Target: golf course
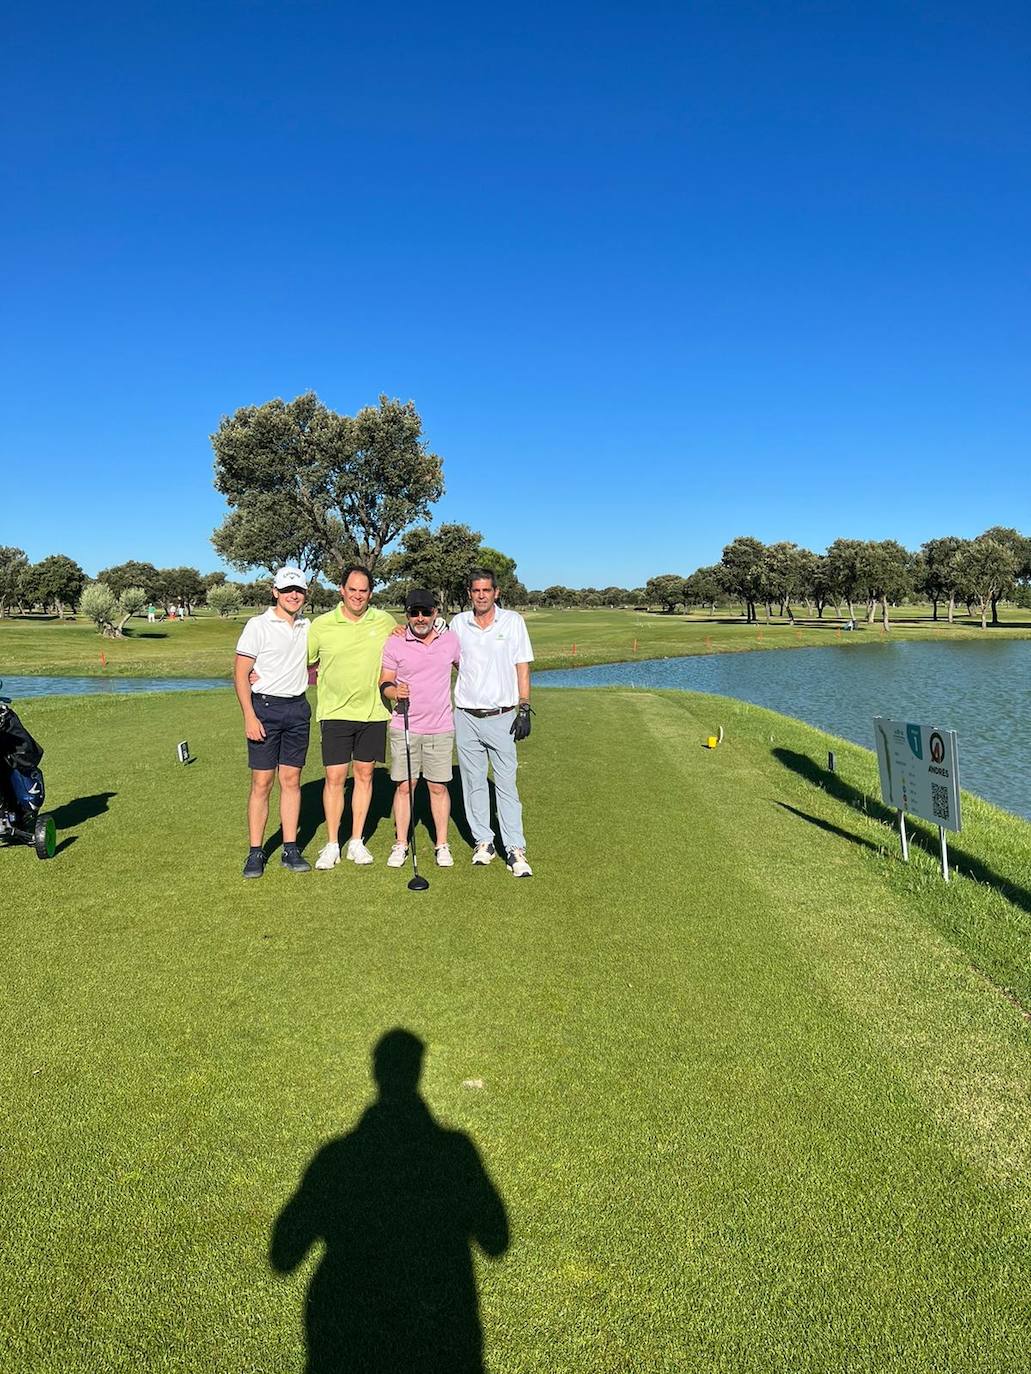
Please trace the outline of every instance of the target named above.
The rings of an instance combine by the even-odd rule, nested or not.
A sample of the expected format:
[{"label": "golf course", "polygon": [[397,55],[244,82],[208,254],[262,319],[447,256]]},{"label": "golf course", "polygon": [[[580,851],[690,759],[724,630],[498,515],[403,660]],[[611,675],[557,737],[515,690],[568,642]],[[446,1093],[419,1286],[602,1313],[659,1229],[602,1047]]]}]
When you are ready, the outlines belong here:
[{"label": "golf course", "polygon": [[[877,642],[886,637],[879,623],[858,622],[854,633],[845,632],[840,618],[784,620],[747,625],[731,607],[715,615],[662,615],[645,611],[540,609],[521,608],[532,636],[536,670],[678,656]],[[183,622],[132,620],[125,638],[102,639],[88,621],[50,617],[0,617],[0,677],[24,673],[91,676],[230,677],[235,645],[248,612],[238,617],[223,619],[204,612]],[[930,607],[909,606],[899,609],[888,633],[892,639],[973,642],[986,638],[974,618],[959,615],[952,626],[944,618],[932,621]],[[1031,613],[1015,606],[1000,607],[1001,624],[990,631],[991,638],[1031,638]]]},{"label": "golf course", "polygon": [[[539,691],[519,770],[534,880],[515,883],[500,864],[472,869],[456,781],[453,871],[435,870],[423,811],[416,837],[429,891],[410,893],[407,871],[388,871],[390,783],[378,769],[369,826],[375,865],[293,875],[280,868],[274,836],[264,879],[242,883],[246,770],[239,707],[227,691],[36,699],[19,707],[46,752],[43,768],[59,831],[57,856],[40,863],[28,848],[0,849],[3,902],[3,1275],[0,1364],[3,1374],[403,1370],[411,1331],[437,1332],[420,1368],[455,1371],[482,1329],[483,1368],[498,1374],[1019,1371],[1031,1365],[1031,868],[1028,824],[969,796],[948,886],[940,879],[936,833],[916,822],[910,864],[902,864],[870,753],[784,717],[723,698],[659,691]],[[3,671],[225,676],[239,625],[210,619],[106,643],[82,625],[0,623]],[[480,1225],[462,1189],[429,1227],[425,1170],[390,1171],[392,1159],[412,1159],[387,1132],[374,1152],[359,1121],[376,1096],[371,1055],[398,1028],[424,1042],[421,1101],[494,1201],[494,1225]],[[529,622],[543,667],[580,654],[682,653],[685,631],[700,651],[797,642],[793,628],[724,626],[669,617],[590,617],[544,613]],[[310,1339],[371,1303],[390,1313],[365,1364],[341,1334],[333,1362]],[[313,751],[304,782],[300,839],[310,857],[321,842],[321,771]],[[444,1275],[462,1272],[471,1248],[474,1287],[445,1323],[432,1323]],[[290,1249],[301,1196],[312,1216],[303,1240]],[[196,761],[175,760],[185,738]]]}]

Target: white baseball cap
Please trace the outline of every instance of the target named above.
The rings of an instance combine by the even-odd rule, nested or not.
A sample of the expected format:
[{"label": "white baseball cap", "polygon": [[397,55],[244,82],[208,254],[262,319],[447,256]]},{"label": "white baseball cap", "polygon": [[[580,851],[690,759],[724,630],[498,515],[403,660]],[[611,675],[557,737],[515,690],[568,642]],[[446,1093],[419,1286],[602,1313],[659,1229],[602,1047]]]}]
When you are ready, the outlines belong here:
[{"label": "white baseball cap", "polygon": [[299,587],[305,591],[309,588],[306,576],[300,569],[290,566],[283,566],[274,574],[273,587],[278,590],[282,590],[292,587]]}]

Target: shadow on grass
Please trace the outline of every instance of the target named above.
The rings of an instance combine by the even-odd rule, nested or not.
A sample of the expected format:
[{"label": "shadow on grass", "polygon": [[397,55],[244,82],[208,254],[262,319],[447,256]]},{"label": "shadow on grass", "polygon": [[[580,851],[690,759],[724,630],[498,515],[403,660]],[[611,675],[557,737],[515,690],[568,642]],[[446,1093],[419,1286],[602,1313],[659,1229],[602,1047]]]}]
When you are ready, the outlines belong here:
[{"label": "shadow on grass", "polygon": [[109,802],[117,793],[109,791],[78,798],[60,805],[51,812],[58,830],[63,830],[79,826],[109,810]]},{"label": "shadow on grass", "polygon": [[[324,823],[323,793],[324,777],[318,777],[302,783],[300,813],[298,831],[298,843],[302,851],[311,843]],[[373,775],[373,794],[363,834],[366,840],[372,838],[382,820],[391,816],[394,786],[384,768],[376,768]],[[354,782],[349,776],[345,786],[344,809],[340,827],[341,843],[350,837],[352,820],[351,800]],[[283,843],[282,826],[278,826],[265,843],[266,854],[270,855]],[[273,793],[272,808],[276,805],[275,798],[278,794],[277,787]]]},{"label": "shadow on grass", "polygon": [[349,1132],[321,1146],[273,1226],[268,1258],[273,1272],[291,1275],[319,1243],[324,1247],[307,1291],[304,1313],[308,1374],[483,1374],[483,1340],[472,1248],[497,1258],[509,1247],[509,1229],[505,1206],[468,1135],[439,1126],[418,1091],[425,1044],[406,1029],[388,1031],[373,1048],[373,1072],[378,1094]]},{"label": "shadow on grass", "polygon": [[[895,829],[897,825],[897,815],[893,810],[804,754],[778,747],[771,752],[781,764],[807,781],[820,787],[832,797]],[[1031,914],[1031,891],[1014,882],[956,844],[950,836],[949,855],[952,871],[993,889],[1025,913]],[[938,837],[929,833],[918,823],[907,817],[910,847],[920,848],[937,862],[940,858]],[[837,831],[856,842],[862,842],[861,837]],[[822,828],[837,830],[828,823],[816,821]]]},{"label": "shadow on grass", "polygon": [[820,818],[781,801],[774,803],[784,810],[828,833],[832,834],[873,852],[880,852],[877,845],[866,839]]},{"label": "shadow on grass", "polygon": [[[386,768],[377,766],[373,775],[373,793],[364,829],[364,839],[370,842],[382,823],[386,825],[393,843],[392,809],[395,787]],[[323,778],[319,777],[302,783],[298,841],[302,851],[313,841],[324,823],[323,798]],[[462,841],[472,850],[474,841],[465,810],[459,771],[456,766],[453,778],[448,785],[451,804],[451,823]],[[435,829],[430,809],[428,788],[416,780],[414,800],[415,825],[424,827],[431,850],[435,842]],[[345,839],[351,834],[353,780],[349,777],[345,786],[345,801],[340,833]],[[504,853],[498,821],[494,783],[490,779],[489,784],[491,822],[495,846],[499,854]],[[282,843],[282,829],[278,825],[265,844],[266,854],[271,855]],[[272,808],[276,806],[274,790]]]}]

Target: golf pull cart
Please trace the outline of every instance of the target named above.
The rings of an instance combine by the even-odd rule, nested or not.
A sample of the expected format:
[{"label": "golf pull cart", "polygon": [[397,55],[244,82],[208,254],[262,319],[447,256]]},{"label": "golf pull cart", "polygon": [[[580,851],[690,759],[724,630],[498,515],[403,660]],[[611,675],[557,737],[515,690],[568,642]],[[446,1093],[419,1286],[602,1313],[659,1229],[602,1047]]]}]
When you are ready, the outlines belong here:
[{"label": "golf pull cart", "polygon": [[45,796],[44,780],[39,764],[43,756],[43,748],[29,734],[12,708],[9,698],[0,697],[0,841],[31,845],[40,859],[52,858],[56,849],[56,827],[53,816],[41,810]]}]

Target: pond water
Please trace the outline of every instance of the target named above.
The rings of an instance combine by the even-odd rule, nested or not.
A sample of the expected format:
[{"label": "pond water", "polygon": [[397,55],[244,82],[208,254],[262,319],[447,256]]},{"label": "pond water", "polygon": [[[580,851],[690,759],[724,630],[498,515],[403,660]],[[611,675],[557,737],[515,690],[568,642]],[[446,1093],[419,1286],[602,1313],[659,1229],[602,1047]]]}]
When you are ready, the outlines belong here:
[{"label": "pond water", "polygon": [[[620,686],[682,689],[729,696],[790,715],[869,748],[873,747],[872,719],[878,714],[936,725],[958,731],[962,786],[1031,820],[1031,641],[987,640],[983,643],[943,644],[883,641],[870,645],[716,654],[536,673],[533,682],[542,687]],[[170,692],[204,689],[233,691],[229,679],[13,676],[4,678],[0,693],[17,701],[33,696],[107,693]]]},{"label": "pond water", "polygon": [[935,725],[959,732],[961,786],[1031,820],[1031,641],[987,640],[980,644],[940,644],[900,641],[863,645],[776,651],[755,651],[618,664],[534,674],[534,684],[542,687],[627,686],[642,688],[674,688],[729,696],[787,714],[872,749],[874,745],[872,719],[878,715]]},{"label": "pond water", "polygon": [[194,679],[138,678],[107,676],[85,677],[8,676],[1,679],[0,694],[13,699],[16,705],[19,699],[48,695],[76,695],[114,693],[171,692],[188,690],[217,689],[232,691],[232,682],[228,679]]}]

